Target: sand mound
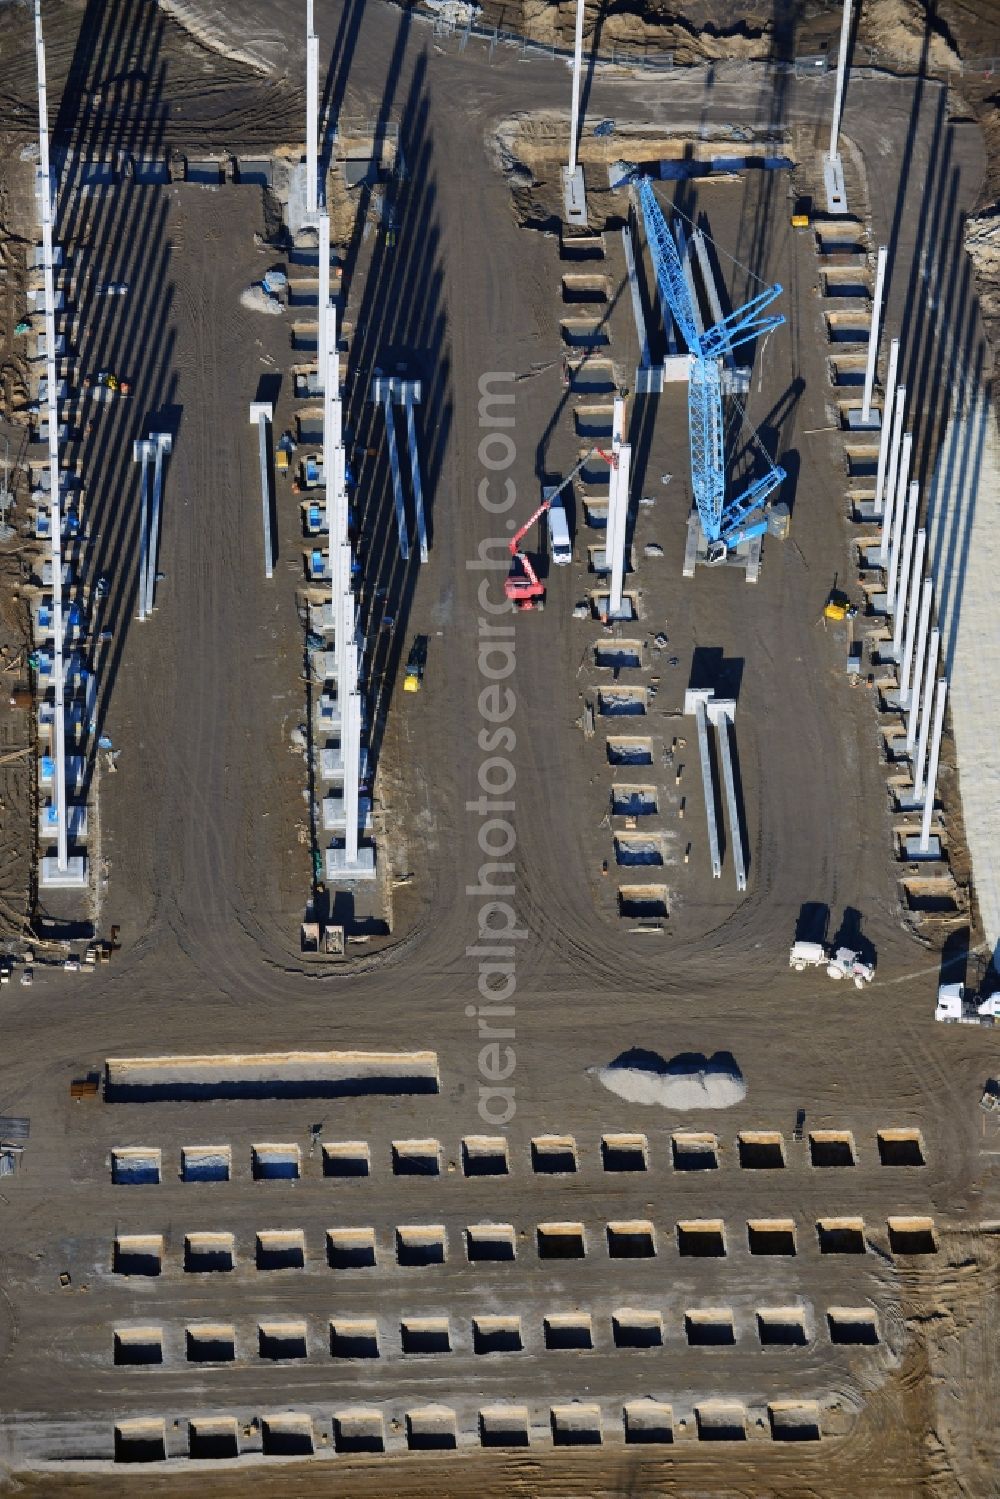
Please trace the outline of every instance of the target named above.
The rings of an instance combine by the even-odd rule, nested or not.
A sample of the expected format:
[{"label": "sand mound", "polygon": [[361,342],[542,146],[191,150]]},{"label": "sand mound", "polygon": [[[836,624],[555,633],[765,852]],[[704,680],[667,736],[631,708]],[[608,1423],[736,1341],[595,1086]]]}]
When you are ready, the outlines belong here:
[{"label": "sand mound", "polygon": [[280,315],[285,311],[282,303],[268,293],[260,285],[255,285],[241,292],[240,301],[241,305],[250,310],[275,315]]},{"label": "sand mound", "polygon": [[732,1107],[745,1097],[747,1089],[742,1073],[731,1052],[717,1052],[709,1058],[702,1053],[680,1053],[666,1062],[658,1053],[634,1048],[622,1053],[607,1066],[594,1070],[598,1079],[608,1090],[626,1101],[648,1105],[657,1105],[674,1110],[717,1109]]}]

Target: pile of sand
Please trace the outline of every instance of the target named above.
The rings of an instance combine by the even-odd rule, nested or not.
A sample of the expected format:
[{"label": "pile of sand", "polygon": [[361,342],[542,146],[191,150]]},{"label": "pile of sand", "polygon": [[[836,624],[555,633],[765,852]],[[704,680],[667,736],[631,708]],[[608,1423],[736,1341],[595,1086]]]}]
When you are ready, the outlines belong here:
[{"label": "pile of sand", "polygon": [[284,311],[283,304],[276,298],[264,290],[261,285],[255,284],[241,293],[240,300],[241,305],[250,310],[275,315],[281,315]]},{"label": "pile of sand", "polygon": [[666,1061],[657,1053],[637,1048],[622,1053],[608,1065],[594,1070],[599,1081],[610,1091],[624,1100],[645,1105],[658,1105],[671,1110],[719,1109],[731,1107],[745,1099],[747,1088],[742,1073],[731,1052],[716,1052],[710,1058],[701,1053],[681,1053]]}]

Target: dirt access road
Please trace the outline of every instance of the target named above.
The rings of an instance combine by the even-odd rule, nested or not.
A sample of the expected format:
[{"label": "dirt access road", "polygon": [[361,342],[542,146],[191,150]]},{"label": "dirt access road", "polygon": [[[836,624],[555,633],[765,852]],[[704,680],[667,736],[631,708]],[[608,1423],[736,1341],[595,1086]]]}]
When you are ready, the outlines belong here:
[{"label": "dirt access road", "polygon": [[[518,227],[486,144],[492,121],[535,108],[544,89],[566,89],[564,69],[435,52],[425,26],[385,5],[340,10],[330,91],[355,112],[397,114],[412,180],[395,251],[373,253],[355,298],[355,391],[390,349],[425,362],[435,396],[423,416],[441,467],[432,484],[433,558],[419,578],[396,580],[412,628],[433,634],[428,686],[414,703],[392,702],[385,751],[407,791],[397,811],[414,880],[398,905],[399,945],[336,976],[303,972],[292,943],[308,874],[292,833],[302,805],[285,739],[296,687],[290,578],[271,596],[258,578],[254,454],[245,418],[264,352],[277,358],[282,329],[241,322],[235,297],[254,270],[258,203],[238,194],[195,205],[177,188],[73,196],[69,230],[137,287],[128,329],[96,328],[93,337],[143,345],[133,408],[94,439],[108,558],[128,555],[129,441],[154,418],[177,423],[163,551],[165,602],[148,631],[131,628],[127,582],[115,602],[120,645],[106,721],[124,755],[101,800],[110,870],[105,909],[127,940],[112,970],[5,993],[8,1042],[0,1068],[4,1112],[32,1116],[32,1140],[0,1228],[10,1312],[1,1377],[6,1417],[7,1457],[109,1450],[118,1417],[322,1402],[313,1373],[279,1366],[272,1377],[110,1368],[111,1323],[144,1315],[175,1324],[223,1306],[174,1281],[138,1301],[107,1273],[114,1231],[269,1226],[245,1177],[222,1209],[145,1196],[137,1207],[109,1182],[106,1155],[117,1144],[160,1143],[166,1153],[211,1135],[234,1141],[306,1137],[313,1115],[268,1105],[69,1105],[67,1080],[112,1055],[324,1047],[434,1048],[443,1086],[433,1105],[336,1103],[324,1114],[325,1133],[353,1138],[435,1133],[457,1159],[459,1138],[482,1131],[474,946],[481,910],[478,796],[481,672],[478,546],[501,529],[478,506],[481,377],[513,372],[518,513],[535,502],[538,450],[559,397],[556,242]],[[601,1360],[587,1375],[607,1407],[651,1390],[678,1402],[719,1393],[753,1403],[799,1394],[861,1411],[817,1445],[677,1443],[665,1458],[635,1460],[617,1441],[570,1457],[534,1442],[530,1453],[399,1456],[253,1472],[261,1493],[349,1484],[352,1492],[745,1492],[906,1495],[990,1492],[992,1425],[967,1393],[992,1389],[994,1246],[975,1227],[996,1213],[996,1181],[976,1099],[999,1048],[981,1033],[935,1030],[931,1017],[939,963],[901,925],[871,707],[843,689],[831,640],[813,626],[832,567],[846,565],[841,473],[827,461],[806,466],[810,407],[788,437],[804,453],[794,554],[779,554],[753,593],[733,574],[696,579],[697,604],[679,608],[678,649],[710,644],[744,661],[746,728],[739,730],[755,868],[746,899],[721,913],[712,880],[692,867],[667,936],[639,938],[597,914],[597,832],[580,821],[590,782],[575,720],[580,712],[569,580],[554,579],[548,611],[515,620],[515,902],[518,918],[514,1117],[504,1130],[516,1168],[478,1212],[529,1226],[552,1210],[525,1168],[534,1136],[570,1132],[592,1153],[605,1129],[646,1132],[662,1169],[674,1127],[718,1131],[729,1165],[695,1190],[640,1179],[613,1210],[655,1219],[668,1239],[681,1212],[726,1219],[734,1243],[753,1214],[795,1217],[803,1251],[758,1292],[816,1303],[872,1301],[891,1334],[877,1363],[838,1365],[826,1342],[789,1370],[700,1361],[675,1341],[673,1363],[651,1373]],[[133,31],[131,6],[88,6],[57,14],[50,56],[65,129],[139,149],[276,146],[297,140],[300,96],[290,83],[218,61],[162,20]],[[937,97],[906,82],[874,80],[851,92],[847,127],[868,161],[876,213],[898,205],[898,297],[916,244],[916,164],[897,203],[892,160],[933,150]],[[635,1045],[661,1053],[732,1051],[747,1081],[747,1099],[724,1115],[675,1115],[614,1099],[588,1071]],[[803,902],[859,911],[879,957],[878,981],[861,997],[788,973],[785,955]],[[704,110],[702,81],[597,80],[590,109],[693,129]],[[520,1297],[534,1316],[546,1297],[640,1295],[633,1280],[609,1276],[598,1255],[580,1285],[525,1270],[515,1283],[484,1279],[493,1304]],[[816,1252],[813,1221],[820,1213],[863,1212],[874,1251],[840,1283]],[[807,1126],[853,1130],[861,1162],[845,1187],[812,1170],[790,1134],[800,1108]],[[732,1157],[739,1129],[779,1129],[797,1162],[758,1198]],[[580,1396],[585,1377],[532,1348],[523,1373],[490,1377],[510,1400]],[[679,1278],[655,1292],[676,1319],[693,1291],[731,1300],[762,1271],[735,1251],[713,1282]],[[16,1478],[23,1492],[136,1492],[136,1473],[51,1471]],[[900,1261],[886,1248],[885,1217],[902,1211],[935,1217],[938,1253]],[[888,1126],[920,1129],[928,1166],[902,1177],[876,1164],[874,1131]],[[424,1385],[408,1370],[408,1388],[456,1404],[487,1384],[465,1349]],[[583,1173],[551,1192],[561,1217],[608,1221],[604,1178]],[[712,89],[711,118],[765,119],[775,100],[755,82]],[[333,1213],[322,1177],[281,1203],[315,1234]],[[297,67],[299,9],[280,3],[244,13],[289,38],[289,77]],[[978,190],[975,137],[951,136],[958,201]],[[818,133],[828,91],[784,98],[784,118]],[[205,1488],[205,1473],[148,1471],[138,1481],[152,1493]],[[247,1306],[302,1310],[304,1292],[247,1287]],[[381,1225],[402,1221],[391,1178],[369,1211]],[[212,1465],[212,1492],[244,1492],[250,1476]],[[353,1370],[330,1381],[330,1400],[370,1395]],[[821,359],[804,339],[800,356],[807,387],[820,381]],[[61,1348],[55,1365],[39,1364],[35,1343]],[[63,1265],[88,1292],[59,1290]]]}]

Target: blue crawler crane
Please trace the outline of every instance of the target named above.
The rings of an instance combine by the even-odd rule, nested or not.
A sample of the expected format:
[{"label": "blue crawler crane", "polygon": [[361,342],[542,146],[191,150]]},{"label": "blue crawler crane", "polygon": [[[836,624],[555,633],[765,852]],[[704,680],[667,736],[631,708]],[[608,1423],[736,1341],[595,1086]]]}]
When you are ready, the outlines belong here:
[{"label": "blue crawler crane", "polygon": [[760,316],[782,291],[781,285],[771,286],[715,324],[700,332],[682,262],[673,236],[657,200],[649,177],[638,178],[638,188],[648,244],[660,292],[687,344],[692,360],[689,381],[689,437],[693,493],[707,547],[707,562],[714,564],[724,561],[730,549],[743,540],[762,534],[767,528],[764,519],[750,520],[785,479],[785,471],[771,463],[769,471],[727,502],[723,399],[720,365],[722,357],[743,344],[763,336],[784,322],[783,315]]}]

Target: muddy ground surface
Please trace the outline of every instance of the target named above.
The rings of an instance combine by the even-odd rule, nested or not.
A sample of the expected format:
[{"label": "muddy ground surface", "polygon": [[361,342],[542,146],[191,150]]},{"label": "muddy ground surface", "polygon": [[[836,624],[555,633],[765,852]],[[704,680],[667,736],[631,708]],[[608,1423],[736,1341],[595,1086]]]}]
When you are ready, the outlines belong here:
[{"label": "muddy ground surface", "polygon": [[[752,858],[747,896],[710,878],[694,771],[657,767],[674,844],[666,931],[635,934],[616,915],[606,803],[611,769],[577,723],[603,679],[590,661],[601,630],[570,613],[589,585],[579,529],[575,565],[550,577],[547,611],[515,619],[515,782],[516,1114],[507,1127],[511,1175],[485,1185],[464,1179],[459,1140],[482,1131],[474,957],[481,908],[479,827],[481,578],[498,594],[503,573],[469,570],[483,540],[508,533],[478,506],[481,377],[513,373],[516,515],[535,506],[541,472],[563,472],[580,450],[561,377],[562,263],[556,238],[522,227],[494,145],[496,127],[566,87],[563,67],[435,46],[427,25],[382,3],[339,9],[326,93],[356,115],[397,119],[410,178],[398,195],[395,243],[377,228],[343,247],[349,298],[348,414],[362,448],[377,447],[364,498],[371,630],[379,629],[380,785],[396,890],[392,939],[339,972],[304,968],[295,942],[309,876],[302,761],[288,740],[301,715],[300,549],[287,505],[275,585],[260,578],[256,452],[246,414],[262,373],[291,368],[288,321],[241,310],[238,295],[273,257],[254,242],[274,225],[261,189],[68,185],[66,247],[135,289],[112,318],[81,306],[81,364],[129,360],[135,393],[83,439],[97,534],[89,566],[113,573],[115,647],[101,714],[123,756],[102,789],[103,919],[123,927],[113,966],[85,976],[42,970],[33,990],[4,990],[8,1040],[0,1066],[5,1113],[31,1116],[31,1139],[0,1224],[8,1315],[0,1369],[7,1464],[21,1493],[71,1493],[303,1491],[369,1493],[730,1493],[988,1496],[995,1472],[996,1306],[996,1125],[976,1105],[1000,1049],[987,1032],[933,1026],[940,954],[901,909],[875,706],[843,673],[844,640],[817,623],[832,577],[851,567],[841,437],[831,432],[813,242],[790,234],[788,192],[753,179],[695,201],[743,266],[787,284],[787,311],[750,409],[761,424],[798,379],[802,396],[779,422],[782,455],[797,454],[791,541],[768,545],[756,588],[729,569],[682,583],[684,429],[676,401],[637,443],[656,502],[640,522],[666,556],[638,562],[644,642],[664,629],[678,665],[657,667],[657,738],[670,739],[697,648],[740,664],[737,736]],[[64,5],[45,20],[62,139],[81,153],[276,149],[300,138],[298,6],[246,5],[242,44],[288,35],[286,71],[256,73],[203,47],[149,6]],[[954,124],[938,85],[872,78],[851,89],[846,130],[857,148],[852,189],[866,181],[876,243],[894,227],[898,251],[889,306],[898,318],[923,255],[940,264],[982,188],[984,156],[976,127]],[[442,1087],[433,1100],[161,1105],[69,1101],[68,1082],[111,1056],[246,1048],[434,1048]],[[253,1468],[63,1471],[58,1459],[110,1455],[115,1419],[304,1408],[329,1430],[331,1409],[365,1398],[399,1422],[416,1401],[439,1400],[461,1412],[462,1451],[405,1455],[397,1430],[386,1458]],[[396,1323],[409,1311],[467,1321],[477,1297],[524,1317],[527,1348],[512,1364],[476,1358],[465,1341],[428,1375],[397,1353],[368,1382],[325,1362],[194,1371],[176,1354],[187,1320],[227,1316],[248,1344],[264,1311],[310,1318],[313,1334],[343,1306]],[[405,1219],[446,1223],[453,1245],[473,1218],[511,1222],[527,1243],[544,1217],[585,1221],[592,1249],[579,1267],[450,1265],[438,1286],[386,1264],[373,1285],[332,1281],[320,1245],[332,1222],[374,1224],[384,1244]],[[704,79],[594,80],[591,110],[694,134],[700,121],[788,124],[803,155],[822,138],[827,86],[775,93],[773,78],[716,82],[706,107]],[[744,1401],[757,1416],[773,1398],[816,1399],[825,1413],[822,1443],[705,1446],[686,1428],[664,1458],[636,1457],[619,1439],[622,1401],[651,1393],[685,1411],[710,1394]],[[427,568],[398,563],[385,473],[365,395],[375,367],[419,370],[433,547]],[[727,1113],[672,1114],[613,1098],[591,1071],[628,1049],[734,1054],[748,1095]],[[161,607],[141,632],[133,623],[134,439],[156,422],[177,433],[167,481]],[[526,1402],[541,1429],[550,1403],[587,1396],[603,1405],[604,1447],[568,1456],[540,1438],[523,1454],[468,1451],[482,1397]],[[311,1259],[303,1277],[263,1286],[247,1264],[221,1289],[177,1268],[186,1231],[225,1229],[245,1245],[260,1227],[303,1228]],[[859,925],[879,957],[876,983],[862,994],[787,969],[787,949],[806,906]],[[296,1184],[248,1181],[251,1141],[309,1141],[317,1123],[324,1139],[370,1139],[376,1168],[346,1196],[312,1164]],[[9,159],[31,135],[32,50],[23,12],[7,13]],[[171,1272],[138,1288],[110,1272],[115,1231],[166,1235]],[[818,1332],[807,1348],[761,1351],[752,1330],[755,1305],[788,1301],[806,1306]],[[551,1306],[592,1308],[601,1336],[591,1360],[544,1350],[537,1329]],[[667,1347],[604,1356],[614,1307],[622,1298],[663,1312]],[[162,1323],[174,1352],[162,1368],[119,1369],[110,1362],[113,1325]],[[432,1183],[397,1180],[386,1167],[394,1138],[434,1135],[457,1170]],[[729,1256],[677,1272],[673,1224],[687,1214],[726,1220]],[[658,1258],[611,1276],[602,1243],[608,1220],[655,1220]],[[181,1145],[229,1140],[240,1169],[225,1188],[177,1183]],[[689,1349],[680,1328],[691,1302],[737,1306],[738,1349]],[[721,1169],[691,1183],[670,1171],[674,1128],[716,1131],[725,1148]],[[645,1132],[655,1167],[622,1185],[596,1165],[601,1133]],[[884,1334],[876,1349],[833,1349],[823,1319],[833,1303],[872,1305]],[[752,1216],[793,1218],[801,1250],[787,1268],[747,1254],[745,1223]],[[842,1172],[817,1169],[793,1132],[801,1109],[805,1127],[853,1131],[859,1165]],[[834,1212],[864,1216],[869,1252],[855,1263],[819,1255],[814,1221]],[[164,1184],[136,1189],[111,1183],[109,1152],[122,1144],[163,1149]],[[585,1168],[555,1185],[529,1168],[533,1137],[573,1134]],[[744,1128],[781,1131],[789,1165],[776,1173],[741,1169],[734,1141]],[[931,435],[941,356],[929,313],[912,341]],[[896,1170],[878,1163],[877,1130],[919,1129],[927,1165]],[[933,1217],[937,1251],[899,1255],[886,1238],[890,1214]],[[432,638],[426,688],[412,700],[395,690],[411,632]],[[615,359],[633,363],[617,248],[611,249]],[[941,200],[931,228],[916,210],[931,180]]]}]

